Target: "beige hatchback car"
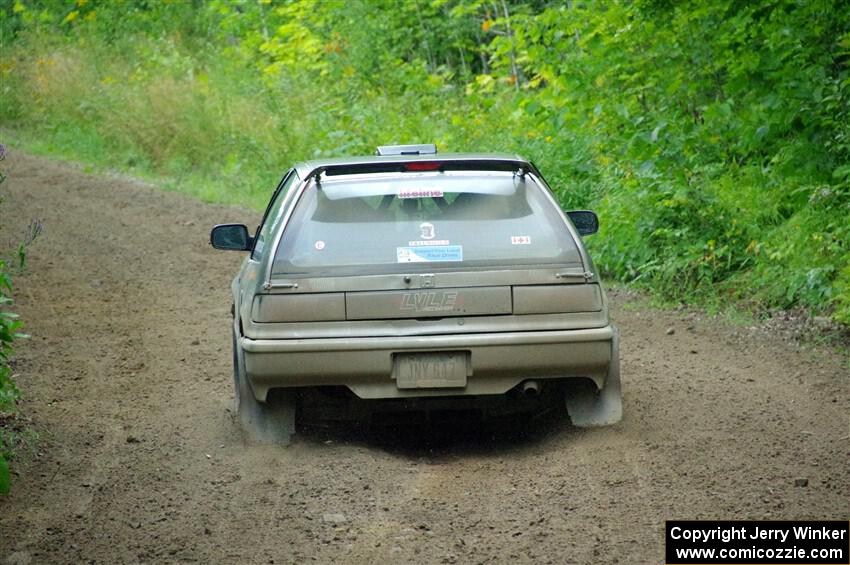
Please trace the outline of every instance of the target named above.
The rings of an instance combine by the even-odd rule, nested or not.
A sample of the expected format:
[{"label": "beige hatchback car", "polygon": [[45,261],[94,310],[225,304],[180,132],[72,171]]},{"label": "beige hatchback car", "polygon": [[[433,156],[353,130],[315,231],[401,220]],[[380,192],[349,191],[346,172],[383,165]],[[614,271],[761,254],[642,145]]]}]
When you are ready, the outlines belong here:
[{"label": "beige hatchback car", "polygon": [[254,440],[288,443],[305,393],[320,391],[337,400],[341,394],[370,400],[375,409],[438,410],[474,404],[496,411],[530,407],[529,398],[555,396],[577,426],[607,425],[621,420],[618,331],[610,322],[605,292],[581,238],[598,230],[597,216],[588,210],[563,213],[534,164],[517,156],[494,154],[437,154],[434,145],[380,147],[376,156],[302,162],[288,171],[275,191],[254,236],[241,224],[216,225],[210,235],[214,248],[249,252],[232,284],[234,376],[238,415],[244,430]]}]

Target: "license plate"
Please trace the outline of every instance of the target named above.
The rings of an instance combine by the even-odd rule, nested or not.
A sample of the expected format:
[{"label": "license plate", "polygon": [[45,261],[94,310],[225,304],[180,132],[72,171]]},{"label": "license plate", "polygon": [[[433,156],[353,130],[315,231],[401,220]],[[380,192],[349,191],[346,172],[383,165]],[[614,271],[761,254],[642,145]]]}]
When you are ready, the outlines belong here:
[{"label": "license plate", "polygon": [[436,388],[461,388],[466,386],[468,371],[468,352],[441,352],[439,353],[427,353],[395,354],[394,358],[393,375],[399,389]]}]

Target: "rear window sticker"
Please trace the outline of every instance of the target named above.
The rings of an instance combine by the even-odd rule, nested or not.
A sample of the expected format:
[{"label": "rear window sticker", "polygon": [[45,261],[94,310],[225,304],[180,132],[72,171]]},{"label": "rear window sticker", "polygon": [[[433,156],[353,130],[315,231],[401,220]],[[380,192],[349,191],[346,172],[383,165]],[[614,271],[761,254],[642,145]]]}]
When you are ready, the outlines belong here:
[{"label": "rear window sticker", "polygon": [[413,240],[408,242],[408,247],[429,246],[445,246],[450,245],[450,240]]},{"label": "rear window sticker", "polygon": [[425,240],[432,240],[435,236],[435,226],[428,222],[424,222],[419,226],[420,230],[420,237]]},{"label": "rear window sticker", "polygon": [[432,262],[463,261],[462,246],[456,245],[451,246],[435,246],[413,247],[397,247],[397,263],[424,262]]},{"label": "rear window sticker", "polygon": [[526,245],[531,244],[531,240],[530,236],[525,235],[523,236],[511,236],[511,245]]},{"label": "rear window sticker", "polygon": [[410,189],[406,190],[403,190],[398,193],[398,198],[402,199],[417,198],[439,198],[444,196],[443,191],[431,189]]},{"label": "rear window sticker", "polygon": [[321,240],[317,240],[314,245],[315,249],[318,250],[323,250],[325,247],[325,242]]}]

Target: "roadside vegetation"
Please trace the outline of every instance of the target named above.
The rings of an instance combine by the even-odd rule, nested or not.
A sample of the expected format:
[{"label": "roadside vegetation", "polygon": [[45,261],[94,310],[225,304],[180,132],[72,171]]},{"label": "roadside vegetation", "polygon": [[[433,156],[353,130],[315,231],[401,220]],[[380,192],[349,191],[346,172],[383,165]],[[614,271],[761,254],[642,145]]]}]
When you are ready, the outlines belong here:
[{"label": "roadside vegetation", "polygon": [[[0,495],[9,493],[10,487],[10,473],[7,459],[12,455],[8,443],[5,421],[16,408],[15,403],[19,395],[17,388],[12,378],[12,371],[9,365],[12,351],[11,345],[18,336],[17,332],[20,323],[16,318],[15,314],[7,310],[12,301],[9,295],[11,288],[11,279],[5,261],[0,259],[0,313]],[[0,145],[0,161],[4,160],[6,151],[5,146]],[[0,185],[7,177],[0,169]]]},{"label": "roadside vegetation", "polygon": [[850,325],[850,4],[841,0],[694,1],[402,0],[177,1],[0,0],[1,135],[29,150],[166,179],[166,184],[210,200],[262,207],[284,167],[298,158],[371,153],[378,144],[435,142],[442,151],[515,151],[536,161],[566,208],[592,208],[601,215],[602,229],[590,242],[606,276],[650,289],[660,298],[717,307],[736,305],[755,312],[796,307]]},{"label": "roadside vegetation", "polygon": [[[21,332],[22,323],[17,314],[12,311],[13,304],[12,293],[13,287],[12,280],[14,275],[24,270],[26,266],[27,248],[41,232],[43,227],[39,221],[32,221],[28,227],[24,237],[14,250],[13,257],[0,257],[0,495],[6,494],[10,491],[11,480],[9,461],[16,456],[21,447],[33,443],[34,435],[19,417],[18,402],[20,394],[15,382],[13,353],[15,341],[29,336]],[[6,158],[6,147],[0,143],[0,163]],[[0,167],[0,186],[6,179],[6,173]],[[2,195],[0,195],[0,204],[2,204]],[[3,252],[9,253],[4,247]]]}]

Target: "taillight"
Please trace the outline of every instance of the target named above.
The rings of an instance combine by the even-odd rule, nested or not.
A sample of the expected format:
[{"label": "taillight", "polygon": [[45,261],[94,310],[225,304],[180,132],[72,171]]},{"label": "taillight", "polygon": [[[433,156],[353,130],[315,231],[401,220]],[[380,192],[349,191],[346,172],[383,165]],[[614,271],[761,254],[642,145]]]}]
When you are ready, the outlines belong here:
[{"label": "taillight", "polygon": [[333,321],[345,320],[345,293],[318,293],[316,294],[268,295],[259,295],[255,296],[252,309],[252,321],[259,323],[290,322]]},{"label": "taillight", "polygon": [[600,289],[597,284],[562,284],[554,285],[513,286],[513,314],[538,314],[561,313],[594,312],[601,311],[603,306]]}]

